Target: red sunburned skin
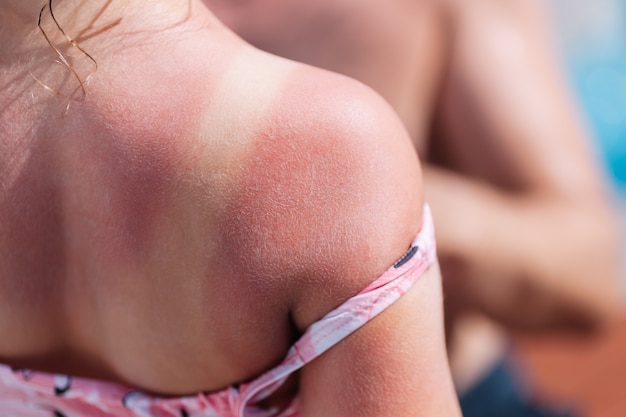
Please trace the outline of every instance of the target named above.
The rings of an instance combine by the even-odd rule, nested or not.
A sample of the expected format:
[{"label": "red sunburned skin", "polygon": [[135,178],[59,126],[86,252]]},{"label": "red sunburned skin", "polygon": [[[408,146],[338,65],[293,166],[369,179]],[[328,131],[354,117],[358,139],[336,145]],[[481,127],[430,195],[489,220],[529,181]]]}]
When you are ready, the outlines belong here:
[{"label": "red sunburned skin", "polygon": [[[415,200],[416,211],[420,207],[416,197],[421,192],[401,183],[385,183],[386,179],[399,177],[389,174],[398,163],[398,159],[390,159],[390,150],[400,146],[411,167],[416,166],[415,155],[407,136],[401,141],[401,126],[395,118],[387,117],[391,112],[368,88],[342,77],[307,67],[301,67],[292,73],[266,115],[264,124],[258,129],[238,180],[239,192],[232,196],[221,220],[221,246],[230,249],[224,259],[237,267],[235,276],[257,276],[265,282],[280,278],[278,267],[290,274],[310,274],[312,266],[321,259],[348,260],[353,253],[373,262],[365,267],[372,276],[366,277],[359,271],[347,271],[344,265],[326,266],[328,271],[320,271],[319,280],[325,279],[320,272],[351,275],[354,279],[346,275],[345,284],[356,289],[387,267],[383,258],[390,258],[356,236],[376,234],[382,248],[393,248],[405,232],[408,243],[419,226],[398,233],[397,224],[386,224],[387,230],[380,230],[380,221],[371,215],[387,209],[387,202],[401,195],[408,201]],[[408,185],[419,171],[402,168]],[[389,213],[389,218],[407,224],[407,214]],[[406,247],[394,249],[398,256],[406,251]],[[412,211],[412,219],[419,219]]]},{"label": "red sunburned skin", "polygon": [[[388,156],[396,145],[415,163],[410,141],[397,145],[398,127],[384,115],[389,113],[364,86],[339,76],[284,61],[236,43],[212,49],[203,37],[115,56],[114,61],[101,62],[101,71],[90,83],[86,102],[73,105],[65,121],[75,124],[64,139],[68,145],[59,163],[70,182],[63,185],[63,251],[58,257],[72,267],[63,283],[55,300],[66,300],[64,312],[71,320],[36,320],[40,327],[51,321],[64,323],[76,349],[96,352],[125,382],[164,392],[191,392],[199,387],[210,388],[248,379],[280,359],[293,334],[286,310],[295,303],[289,290],[301,281],[285,280],[299,274],[326,282],[327,275],[340,276],[346,284],[342,291],[320,291],[310,303],[317,307],[297,325],[312,321],[318,312],[326,312],[359,290],[405,252],[402,232],[408,245],[419,225],[399,232],[392,222],[386,222],[384,231],[377,228],[381,221],[370,216],[383,210],[390,219],[396,218],[386,203],[399,196],[411,202],[418,191],[402,189],[415,172],[403,172],[401,183],[388,183],[389,171],[404,163]],[[346,270],[345,260],[356,254],[365,259],[381,257],[388,264],[364,265],[368,275]],[[169,364],[154,365],[164,356],[188,366],[171,378]],[[361,229],[376,237],[376,245],[362,239]],[[268,340],[245,352],[249,340]],[[193,375],[193,380],[175,380],[182,375]],[[394,253],[378,254],[378,245]],[[174,332],[178,339],[159,337]],[[205,352],[215,359],[207,364]],[[25,341],[24,346],[44,345]],[[248,326],[242,333],[239,323]]]},{"label": "red sunburned skin", "polygon": [[[202,156],[198,154],[207,151],[199,133],[204,112],[212,97],[211,93],[219,83],[228,60],[221,59],[219,66],[209,56],[216,51],[207,51],[205,62],[189,52],[195,50],[196,41],[153,56],[131,56],[120,62],[121,68],[109,78],[115,80],[113,86],[105,86],[92,97],[98,104],[91,117],[95,122],[93,133],[94,139],[82,147],[82,158],[92,177],[90,182],[99,189],[92,194],[102,209],[96,210],[101,217],[97,223],[107,225],[101,240],[110,243],[111,256],[129,259],[151,249],[144,246],[158,243],[151,234],[157,230],[155,222],[175,213],[178,205],[184,203],[179,197],[189,191],[180,187],[193,179],[187,177]],[[150,69],[143,68],[141,62],[152,62]]]},{"label": "red sunburned skin", "polygon": [[[66,120],[77,119],[81,137],[69,138],[75,151],[65,159],[74,173],[72,215],[68,217],[68,250],[75,273],[70,278],[72,292],[67,298],[73,300],[67,307],[74,313],[68,327],[80,333],[96,322],[103,327],[94,340],[106,340],[106,335],[117,335],[112,346],[102,343],[96,349],[105,355],[134,358],[136,363],[115,363],[129,381],[155,389],[162,387],[149,385],[151,370],[144,373],[144,362],[134,355],[144,342],[135,338],[140,324],[147,334],[158,334],[162,327],[173,326],[173,322],[159,317],[166,308],[152,308],[160,304],[176,311],[176,321],[188,320],[189,326],[180,332],[182,338],[198,332],[199,314],[190,307],[199,305],[198,298],[210,293],[199,278],[210,268],[213,218],[226,184],[220,178],[229,173],[222,163],[228,143],[219,130],[205,125],[207,112],[218,120],[224,101],[217,95],[231,61],[222,58],[220,68],[210,59],[200,63],[188,52],[195,49],[200,55],[199,42],[179,46],[180,51],[161,58],[153,68],[136,69],[141,61],[149,62],[157,58],[141,56],[120,57],[119,65],[102,62],[103,73],[90,84],[87,101],[73,107]],[[171,345],[163,341],[158,352],[172,353]],[[180,70],[186,67],[187,77],[180,79]]]},{"label": "red sunburned skin", "polygon": [[[321,113],[332,114],[330,96],[325,103],[320,103],[317,85],[306,86],[309,94],[293,96],[287,91],[276,101],[267,115],[265,124],[257,131],[252,150],[245,164],[245,169],[242,173],[240,193],[228,212],[229,220],[224,226],[226,230],[239,230],[242,234],[239,244],[227,245],[241,249],[246,246],[254,245],[246,249],[251,262],[249,266],[258,272],[267,266],[281,262],[262,262],[261,259],[289,257],[289,253],[282,254],[273,250],[265,251],[263,246],[270,248],[284,247],[286,251],[295,250],[304,242],[310,241],[309,231],[324,227],[329,217],[336,216],[335,210],[350,210],[350,207],[337,207],[338,202],[332,200],[332,196],[341,190],[350,193],[350,178],[346,178],[338,169],[342,167],[349,173],[352,169],[344,165],[350,162],[342,160],[343,153],[354,151],[344,148],[346,142],[342,140],[341,123],[335,126],[320,118]],[[312,220],[318,224],[309,224]],[[330,106],[324,110],[323,105]],[[317,215],[311,216],[313,210]]]}]

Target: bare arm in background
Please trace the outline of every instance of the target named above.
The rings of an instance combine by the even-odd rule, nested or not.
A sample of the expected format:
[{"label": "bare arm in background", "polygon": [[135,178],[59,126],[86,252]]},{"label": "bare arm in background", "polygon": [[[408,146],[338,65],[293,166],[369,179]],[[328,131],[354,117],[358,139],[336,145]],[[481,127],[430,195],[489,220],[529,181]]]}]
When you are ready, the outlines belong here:
[{"label": "bare arm in background", "polygon": [[561,328],[572,329],[592,329],[611,318],[619,310],[616,229],[602,176],[595,162],[589,136],[582,124],[550,44],[545,12],[537,0],[482,1],[468,2],[453,0],[451,10],[454,31],[449,67],[439,105],[432,151],[434,163],[424,168],[427,197],[436,215],[439,246],[450,318],[459,310],[478,310],[507,325],[537,330]]}]

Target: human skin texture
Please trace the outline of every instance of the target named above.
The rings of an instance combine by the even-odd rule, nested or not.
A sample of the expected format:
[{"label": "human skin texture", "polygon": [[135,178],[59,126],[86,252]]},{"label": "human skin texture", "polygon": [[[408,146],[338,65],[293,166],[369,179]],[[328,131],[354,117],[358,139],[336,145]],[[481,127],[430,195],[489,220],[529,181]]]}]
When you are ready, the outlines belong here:
[{"label": "human skin texture", "polygon": [[253,1],[233,3],[220,0],[204,0],[220,18],[246,40],[270,52],[346,74],[374,87],[393,107],[403,121],[424,164],[426,196],[434,209],[446,296],[446,318],[453,369],[461,392],[500,354],[503,346],[496,327],[485,321],[486,316],[505,326],[534,331],[563,330],[584,333],[601,328],[620,312],[616,230],[603,179],[593,156],[588,136],[554,55],[541,2],[520,0],[463,2],[454,0],[390,1],[359,2],[350,0],[313,2]]},{"label": "human skin texture", "polygon": [[[76,40],[99,64],[86,86],[84,99],[67,95],[92,70],[91,61],[68,45],[63,48],[79,78],[68,77],[68,68],[54,64],[55,54],[34,26],[0,32],[0,335],[0,362],[11,366],[114,381],[159,394],[178,395],[217,390],[254,378],[280,361],[293,341],[312,323],[369,284],[404,254],[422,225],[423,192],[419,164],[405,129],[389,105],[369,88],[345,77],[282,59],[250,47],[224,27],[200,2],[169,0],[154,2],[116,1],[104,3],[65,0],[54,11],[68,33],[83,33],[82,21],[94,27]],[[299,384],[304,416],[411,416],[459,416],[445,352],[439,269],[434,266],[397,304],[304,370]],[[0,22],[20,21],[14,9],[0,10]],[[64,42],[55,27],[46,26],[53,44]],[[344,381],[329,390],[328,380]],[[390,347],[406,345],[400,354]],[[357,354],[365,347],[368,360]],[[40,7],[28,9],[36,17]],[[268,399],[280,406],[280,397]]]}]

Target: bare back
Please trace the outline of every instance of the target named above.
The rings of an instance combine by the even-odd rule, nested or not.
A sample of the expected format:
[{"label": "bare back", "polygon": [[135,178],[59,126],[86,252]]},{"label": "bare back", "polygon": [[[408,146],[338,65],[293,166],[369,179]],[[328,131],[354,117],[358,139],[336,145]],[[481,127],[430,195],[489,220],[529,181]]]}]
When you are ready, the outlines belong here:
[{"label": "bare back", "polygon": [[[133,14],[102,36],[84,42],[84,48],[97,57],[99,69],[87,86],[86,100],[69,106],[34,79],[27,65],[5,67],[2,83],[0,126],[4,126],[0,171],[0,363],[118,381],[170,395],[211,390],[251,378],[280,360],[293,340],[308,325],[375,278],[404,252],[420,224],[421,192],[414,186],[420,177],[408,138],[396,135],[401,123],[389,115],[382,128],[372,126],[373,119],[392,112],[365,87],[332,74],[269,56],[245,45],[208,15],[199,12],[183,20],[172,19],[163,31],[140,26]],[[384,225],[371,219],[372,210],[386,213]],[[402,183],[388,182],[389,177],[404,178]],[[390,206],[401,194],[403,204]],[[357,132],[356,142],[343,140]],[[365,257],[353,263],[355,253]],[[328,292],[328,281],[337,283]],[[394,151],[372,153],[382,148]]]}]

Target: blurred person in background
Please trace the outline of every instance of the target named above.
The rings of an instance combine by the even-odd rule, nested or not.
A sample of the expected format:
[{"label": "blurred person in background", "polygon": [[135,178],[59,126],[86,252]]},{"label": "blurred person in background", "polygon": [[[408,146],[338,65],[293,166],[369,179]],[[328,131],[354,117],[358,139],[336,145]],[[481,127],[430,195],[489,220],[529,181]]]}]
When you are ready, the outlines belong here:
[{"label": "blurred person in background", "polygon": [[391,1],[321,0],[307,3],[281,0],[204,0],[234,31],[257,47],[286,57],[349,75],[373,87],[390,102],[410,132],[416,151],[428,156],[424,167],[426,192],[436,219],[445,290],[449,359],[465,417],[562,415],[533,403],[515,370],[507,328],[531,332],[566,331],[584,335],[605,327],[621,310],[618,283],[618,253],[615,218],[608,197],[607,184],[598,163],[590,136],[579,114],[555,51],[544,5],[540,0],[441,0]]}]

